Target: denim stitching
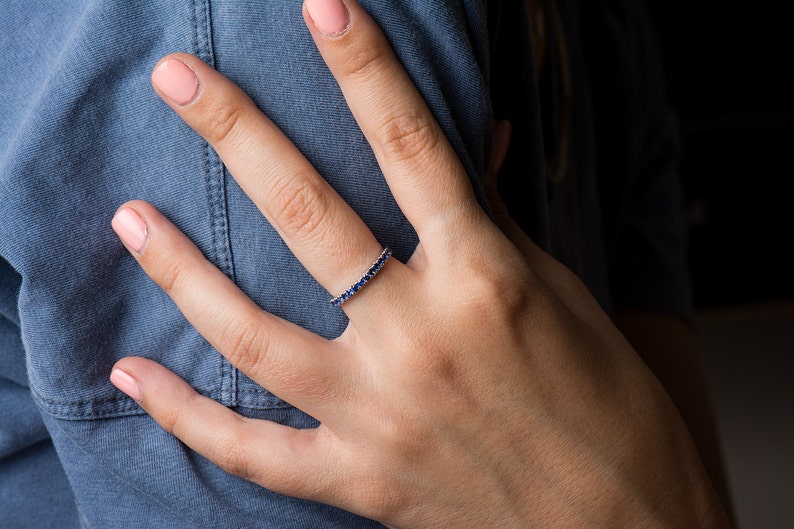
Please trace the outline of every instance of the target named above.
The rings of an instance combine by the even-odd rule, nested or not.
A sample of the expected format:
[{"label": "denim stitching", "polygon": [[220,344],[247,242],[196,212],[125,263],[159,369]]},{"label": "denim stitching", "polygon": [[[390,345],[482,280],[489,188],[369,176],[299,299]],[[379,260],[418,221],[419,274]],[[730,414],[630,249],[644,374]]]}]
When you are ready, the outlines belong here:
[{"label": "denim stitching", "polygon": [[[224,165],[217,154],[209,144],[205,143],[204,158],[207,192],[209,202],[213,258],[217,267],[231,279],[235,279],[230,243],[226,196],[226,173]],[[210,0],[194,0],[194,26],[196,30],[194,48],[199,58],[214,68],[215,64],[214,50],[212,44],[212,30]],[[219,400],[226,405],[236,405],[237,370],[225,358],[219,355],[219,373],[221,382]]]}]

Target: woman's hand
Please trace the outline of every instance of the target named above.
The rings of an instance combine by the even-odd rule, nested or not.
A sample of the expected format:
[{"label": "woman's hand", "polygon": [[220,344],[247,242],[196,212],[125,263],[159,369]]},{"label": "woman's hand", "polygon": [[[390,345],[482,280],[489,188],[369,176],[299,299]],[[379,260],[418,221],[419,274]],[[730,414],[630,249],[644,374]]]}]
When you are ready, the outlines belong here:
[{"label": "woman's hand", "polygon": [[[374,22],[353,0],[306,0],[304,14],[311,32],[379,162],[397,202],[419,236],[420,244],[407,264],[391,258],[364,287],[341,306],[351,321],[342,336],[331,342],[261,310],[205,258],[189,240],[151,206],[137,200],[121,206],[112,226],[149,276],[170,295],[193,325],[232,363],[265,388],[321,421],[317,429],[297,430],[266,421],[247,419],[199,394],[170,371],[144,358],[124,358],[116,366],[110,378],[167,430],[223,468],[274,491],[336,505],[395,527],[704,527],[722,524],[722,512],[685,428],[662,388],[575,276],[536,247],[518,231],[506,237],[480,208],[461,164]],[[357,281],[383,249],[365,225],[288,140],[236,86],[193,56],[177,54],[162,59],[152,76],[154,86],[166,102],[217,150],[232,174],[312,275],[335,297]]]}]

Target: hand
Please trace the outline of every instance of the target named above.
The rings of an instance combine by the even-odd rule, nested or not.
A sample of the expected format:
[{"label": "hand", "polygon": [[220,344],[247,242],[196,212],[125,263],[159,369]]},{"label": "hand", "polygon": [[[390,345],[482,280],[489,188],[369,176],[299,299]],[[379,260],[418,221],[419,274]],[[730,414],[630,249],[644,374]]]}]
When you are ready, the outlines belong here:
[{"label": "hand", "polygon": [[[373,279],[341,306],[351,321],[341,337],[329,341],[261,310],[203,257],[197,248],[153,207],[137,200],[123,205],[114,219],[114,229],[148,275],[170,295],[188,319],[225,357],[259,384],[321,421],[317,429],[297,430],[269,422],[247,419],[196,392],[170,371],[144,358],[124,358],[117,363],[110,380],[132,397],[164,428],[225,469],[274,491],[336,505],[395,527],[535,527],[719,526],[723,515],[687,432],[665,392],[575,276],[517,232],[511,242],[480,208],[461,164],[373,21],[351,0],[340,11],[333,1],[307,0],[304,12],[309,29],[372,148],[397,201],[421,240],[407,264],[391,258]],[[294,147],[236,86],[193,56],[178,54],[164,58],[153,72],[153,84],[165,101],[216,149],[230,171],[302,263],[333,296],[346,290],[382,251],[380,242]]]}]

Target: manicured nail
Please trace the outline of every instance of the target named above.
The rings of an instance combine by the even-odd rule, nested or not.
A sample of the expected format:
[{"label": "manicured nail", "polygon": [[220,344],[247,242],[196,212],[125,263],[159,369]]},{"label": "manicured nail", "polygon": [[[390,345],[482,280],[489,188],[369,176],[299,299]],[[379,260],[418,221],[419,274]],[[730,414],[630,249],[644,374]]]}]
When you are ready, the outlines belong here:
[{"label": "manicured nail", "polygon": [[110,381],[121,391],[139,403],[142,399],[142,390],[140,385],[137,380],[127,373],[118,368],[112,370],[110,377]]},{"label": "manicured nail", "polygon": [[327,36],[338,36],[342,34],[347,30],[350,21],[348,11],[342,0],[306,0],[305,3],[307,10],[314,23],[315,27],[322,33]]},{"label": "manicured nail", "polygon": [[144,249],[148,238],[148,230],[147,226],[143,220],[135,211],[130,208],[123,208],[117,212],[112,221],[112,227],[119,237],[129,248],[138,253]]},{"label": "manicured nail", "polygon": [[185,105],[191,102],[195,97],[198,92],[199,87],[199,83],[194,71],[181,61],[176,59],[169,59],[158,65],[153,72],[151,77],[153,85],[157,88],[167,97],[175,103],[179,105]]}]

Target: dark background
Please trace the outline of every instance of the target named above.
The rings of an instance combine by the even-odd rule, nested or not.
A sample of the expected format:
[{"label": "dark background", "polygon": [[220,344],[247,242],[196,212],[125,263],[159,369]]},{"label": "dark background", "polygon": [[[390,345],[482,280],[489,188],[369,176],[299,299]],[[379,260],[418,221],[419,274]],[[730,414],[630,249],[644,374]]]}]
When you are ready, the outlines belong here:
[{"label": "dark background", "polygon": [[794,262],[792,257],[794,145],[794,17],[787,15],[786,2],[747,2],[740,8],[728,2],[665,0],[647,0],[664,54],[670,98],[680,118],[683,145],[682,174],[689,227],[689,256],[694,285],[697,334],[720,437],[738,529],[791,529],[794,524],[794,369]]},{"label": "dark background", "polygon": [[683,145],[682,171],[690,229],[690,262],[694,280],[694,296],[697,307],[764,302],[794,298],[791,249],[794,208],[791,192],[794,168],[794,17],[784,13],[787,2],[746,2],[742,8],[732,7],[730,2],[686,2],[678,0],[650,0],[649,7],[665,57],[669,95],[680,117]]}]

